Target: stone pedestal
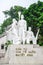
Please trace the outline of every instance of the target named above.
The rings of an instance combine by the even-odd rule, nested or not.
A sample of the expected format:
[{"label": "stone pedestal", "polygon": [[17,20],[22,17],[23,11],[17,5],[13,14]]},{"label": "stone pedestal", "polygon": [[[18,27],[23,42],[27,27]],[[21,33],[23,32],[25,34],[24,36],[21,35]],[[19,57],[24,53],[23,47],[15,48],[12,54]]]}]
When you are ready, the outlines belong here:
[{"label": "stone pedestal", "polygon": [[34,64],[38,65],[39,63],[39,65],[43,64],[43,54],[41,48],[39,47],[34,48],[33,45],[13,45],[9,46],[9,54],[8,52],[9,56],[8,54],[9,58],[9,64],[14,65],[36,65]]}]

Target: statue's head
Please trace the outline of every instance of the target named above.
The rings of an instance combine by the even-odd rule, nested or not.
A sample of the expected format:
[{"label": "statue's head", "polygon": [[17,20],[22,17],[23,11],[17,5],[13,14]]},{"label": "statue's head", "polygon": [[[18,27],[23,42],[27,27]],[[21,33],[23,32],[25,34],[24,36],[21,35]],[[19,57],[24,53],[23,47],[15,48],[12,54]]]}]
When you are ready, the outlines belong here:
[{"label": "statue's head", "polygon": [[21,15],[21,19],[24,19],[24,17],[25,16]]},{"label": "statue's head", "polygon": [[31,31],[31,27],[28,27],[28,30]]},{"label": "statue's head", "polygon": [[16,19],[13,19],[13,23],[17,23]]},{"label": "statue's head", "polygon": [[14,22],[17,20],[13,19],[13,23]]}]

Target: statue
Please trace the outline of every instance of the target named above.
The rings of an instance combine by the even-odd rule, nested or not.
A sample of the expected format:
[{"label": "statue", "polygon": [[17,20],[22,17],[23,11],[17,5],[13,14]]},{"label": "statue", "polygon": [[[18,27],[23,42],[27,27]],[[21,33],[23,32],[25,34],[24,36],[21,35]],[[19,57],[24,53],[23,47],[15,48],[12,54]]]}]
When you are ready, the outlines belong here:
[{"label": "statue", "polygon": [[35,39],[33,32],[31,31],[31,27],[28,27],[27,36],[26,37],[26,41],[29,45],[31,40],[33,42],[34,37]]},{"label": "statue", "polygon": [[17,25],[17,21],[14,19],[13,18],[12,30],[13,40],[13,44],[19,44],[19,40],[18,33]]},{"label": "statue", "polygon": [[36,38],[34,35],[32,31],[31,32],[31,27],[28,27],[27,36],[26,37],[26,41],[29,45],[31,40],[33,43],[33,44],[37,44],[38,35],[39,33],[39,28],[37,34],[36,33]]},{"label": "statue", "polygon": [[17,35],[17,22],[14,18],[13,20],[12,29],[12,33],[16,35]]},{"label": "statue", "polygon": [[19,32],[19,36],[22,44],[22,41],[24,45],[25,43],[25,37],[27,29],[27,25],[25,19],[24,21],[24,17],[25,16],[21,15],[21,20],[19,20],[18,24]]},{"label": "statue", "polygon": [[[36,37],[34,36],[34,33],[32,32],[31,27],[28,27],[28,31],[27,31],[27,24],[26,21],[24,20],[24,16],[23,15],[21,15],[21,12],[19,10],[18,15],[19,15],[19,21],[18,22],[15,19],[13,19],[12,28],[11,29],[12,29],[12,36],[11,36],[11,33],[9,31],[7,31],[7,38],[9,37],[9,40],[11,38],[13,40],[13,44],[19,44],[22,43],[25,44],[25,40],[29,44],[31,40],[33,42],[33,44],[37,44],[37,39],[38,39],[39,29],[38,29],[38,32],[37,32]],[[21,17],[21,20],[20,20],[20,17]],[[8,35],[9,34],[9,35]],[[10,36],[10,37],[9,36]]]}]

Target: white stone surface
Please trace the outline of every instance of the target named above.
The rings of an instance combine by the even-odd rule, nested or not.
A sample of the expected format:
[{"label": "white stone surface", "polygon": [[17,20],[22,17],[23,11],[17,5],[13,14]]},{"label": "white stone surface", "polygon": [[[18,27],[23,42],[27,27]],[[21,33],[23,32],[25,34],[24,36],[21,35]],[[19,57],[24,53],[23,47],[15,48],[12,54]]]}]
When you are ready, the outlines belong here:
[{"label": "white stone surface", "polygon": [[[12,45],[8,47],[7,53],[5,54],[5,58],[0,59],[0,65],[43,65],[43,47],[41,47],[37,45],[35,48],[33,48],[33,45]],[[15,51],[15,48],[19,48],[20,49],[21,48],[23,50],[23,48],[28,48],[29,51],[33,50],[36,51],[36,53],[34,51],[33,56],[15,56],[15,53],[16,51]],[[31,52],[30,53],[32,54]],[[38,47],[37,46],[38,46]]]},{"label": "white stone surface", "polygon": [[28,27],[27,35],[26,38],[26,42],[29,44],[31,40],[33,42],[35,37],[33,31],[32,33],[31,27]]},{"label": "white stone surface", "polygon": [[[18,22],[15,19],[13,19],[13,22],[12,25],[10,26],[10,29],[9,26],[8,27],[9,29],[8,30],[7,29],[5,34],[4,37],[2,37],[0,38],[0,46],[2,43],[5,44],[7,40],[13,41],[13,44],[21,44],[23,42],[23,44],[25,44],[25,40],[29,45],[30,41],[33,41],[33,44],[37,44],[38,34],[39,34],[39,29],[38,32],[37,32],[36,37],[34,36],[34,33],[31,31],[31,27],[29,27],[29,30],[27,31],[27,22],[24,20],[24,16],[23,15],[21,15],[21,20],[19,19],[19,21]],[[21,13],[19,12],[19,17]],[[20,17],[19,18],[20,18]]]},{"label": "white stone surface", "polygon": [[[41,48],[36,46],[36,48],[33,48],[33,45],[12,45],[10,46],[9,47],[9,55],[10,61],[9,59],[9,64],[13,64],[20,65],[21,63],[21,65],[25,64],[26,65],[31,64],[29,65],[33,64],[31,65],[37,64],[35,65],[39,64],[43,64],[43,56],[42,49]],[[16,48],[20,49],[21,47],[22,51],[21,53],[22,53],[24,48],[26,49],[27,47],[27,52],[28,50],[29,51],[29,55],[27,56],[26,54],[28,54],[26,51],[25,55],[23,56],[19,55],[21,56],[15,56],[16,52],[15,48],[16,50]],[[32,51],[32,52],[31,53],[31,51]]]},{"label": "white stone surface", "polygon": [[28,29],[26,37],[26,41],[29,45],[31,40],[33,43],[33,44],[37,44],[38,36],[39,32],[39,28],[35,38],[33,31],[32,32],[31,27],[28,27]]},{"label": "white stone surface", "polygon": [[7,39],[6,41],[6,36],[4,36],[0,38],[0,51],[1,49],[1,45],[6,43]]},{"label": "white stone surface", "polygon": [[21,20],[18,21],[18,25],[19,31],[19,36],[22,43],[23,41],[23,44],[25,44],[25,40],[27,28],[27,24],[25,20],[24,21],[24,17],[25,16],[21,15]]},{"label": "white stone surface", "polygon": [[4,36],[0,38],[0,45],[3,44],[5,44],[6,40],[6,36]]},{"label": "white stone surface", "polygon": [[11,28],[10,29],[6,31],[6,40],[10,40],[11,41],[13,37],[12,35]]},{"label": "white stone surface", "polygon": [[19,43],[18,31],[18,27],[17,22],[14,18],[13,20],[12,29],[12,34],[13,38],[12,36],[13,42],[13,44],[19,44],[20,42]]}]

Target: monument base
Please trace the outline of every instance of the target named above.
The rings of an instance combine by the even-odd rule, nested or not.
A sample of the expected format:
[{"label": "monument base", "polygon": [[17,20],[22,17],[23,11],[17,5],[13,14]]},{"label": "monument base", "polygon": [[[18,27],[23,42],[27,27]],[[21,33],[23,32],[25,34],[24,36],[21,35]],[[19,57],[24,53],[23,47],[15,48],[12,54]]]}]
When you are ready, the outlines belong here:
[{"label": "monument base", "polygon": [[[37,64],[41,65],[42,64],[43,65],[43,55],[42,50],[40,46],[39,47],[35,47],[34,49],[33,45],[18,45],[14,44],[16,45],[10,45],[8,51],[10,52],[7,52],[9,57],[9,64],[16,65],[39,65]],[[38,46],[38,45],[37,44],[37,46]]]}]

